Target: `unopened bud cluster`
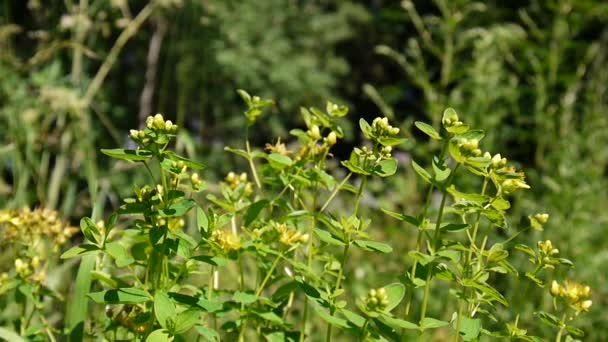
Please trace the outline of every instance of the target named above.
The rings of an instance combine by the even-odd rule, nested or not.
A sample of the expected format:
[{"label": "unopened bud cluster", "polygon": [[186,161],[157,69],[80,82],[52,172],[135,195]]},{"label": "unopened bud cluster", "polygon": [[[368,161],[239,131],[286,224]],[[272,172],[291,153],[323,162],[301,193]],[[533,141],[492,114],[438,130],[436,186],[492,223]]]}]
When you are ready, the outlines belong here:
[{"label": "unopened bud cluster", "polygon": [[237,175],[232,171],[225,177],[224,182],[230,189],[234,191],[240,189],[243,191],[243,195],[248,196],[253,193],[253,184],[250,182],[248,182],[248,178],[246,173],[242,173],[239,175]]},{"label": "unopened bud cluster", "polygon": [[150,143],[156,137],[160,134],[173,135],[177,134],[178,129],[178,125],[173,124],[171,120],[165,120],[162,114],[157,114],[154,116],[148,116],[146,120],[146,130],[130,130],[130,136],[132,140],[141,145],[146,145]]},{"label": "unopened bud cluster", "polygon": [[457,113],[453,110],[447,109],[449,110],[446,110],[442,119],[442,123],[445,128],[449,128],[463,125],[463,122],[459,120]]},{"label": "unopened bud cluster", "polygon": [[585,285],[567,280],[560,284],[554,280],[551,286],[550,292],[553,297],[565,299],[570,306],[578,313],[588,311],[593,302],[589,299],[590,295],[590,287]]},{"label": "unopened bud cluster", "polygon": [[496,154],[493,157],[489,152],[485,152],[483,157],[490,159],[490,163],[489,168],[492,169],[496,170],[501,169],[507,166],[507,159],[502,157],[501,157],[500,153]]},{"label": "unopened bud cluster", "polygon": [[481,156],[482,152],[480,148],[479,147],[479,140],[477,139],[472,139],[462,138],[458,140],[457,145],[464,156],[471,157],[477,157]]},{"label": "unopened bud cluster", "polygon": [[365,300],[366,308],[371,311],[381,311],[385,309],[389,304],[389,299],[385,289],[383,287],[379,289],[370,289],[367,296]]},{"label": "unopened bud cluster", "polygon": [[391,126],[388,121],[388,118],[384,117],[376,117],[372,122],[372,134],[377,137],[390,137],[398,135],[401,129]]},{"label": "unopened bud cluster", "polygon": [[528,216],[532,229],[539,231],[543,231],[543,225],[547,223],[549,219],[549,214],[545,213],[538,213],[532,216]]},{"label": "unopened bud cluster", "polygon": [[337,136],[334,131],[330,131],[327,136],[323,136],[323,133],[321,129],[318,125],[312,125],[306,132],[306,134],[310,140],[307,144],[303,146],[299,153],[300,158],[304,157],[308,155],[315,157],[316,156],[322,156],[326,154],[332,146],[336,144],[337,140]]},{"label": "unopened bud cluster", "polygon": [[537,245],[540,253],[542,254],[540,255],[547,257],[551,257],[556,255],[559,253],[559,249],[553,247],[552,243],[549,239],[545,241],[538,241]]}]

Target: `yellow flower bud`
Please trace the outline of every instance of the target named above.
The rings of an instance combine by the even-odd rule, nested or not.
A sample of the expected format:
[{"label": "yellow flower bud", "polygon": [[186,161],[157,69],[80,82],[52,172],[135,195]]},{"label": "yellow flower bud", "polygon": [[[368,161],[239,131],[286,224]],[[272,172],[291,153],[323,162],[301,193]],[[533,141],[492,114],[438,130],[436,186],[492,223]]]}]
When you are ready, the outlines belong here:
[{"label": "yellow flower bud", "polygon": [[309,136],[314,139],[317,140],[321,139],[320,130],[318,126],[317,125],[313,125],[310,129],[309,132]]},{"label": "yellow flower bud", "polygon": [[551,295],[555,297],[560,295],[560,287],[558,283],[554,280],[552,282],[550,291]]},{"label": "yellow flower bud", "polygon": [[326,139],[328,145],[331,146],[335,145],[337,141],[337,137],[335,132],[331,131],[333,132],[330,132]]}]

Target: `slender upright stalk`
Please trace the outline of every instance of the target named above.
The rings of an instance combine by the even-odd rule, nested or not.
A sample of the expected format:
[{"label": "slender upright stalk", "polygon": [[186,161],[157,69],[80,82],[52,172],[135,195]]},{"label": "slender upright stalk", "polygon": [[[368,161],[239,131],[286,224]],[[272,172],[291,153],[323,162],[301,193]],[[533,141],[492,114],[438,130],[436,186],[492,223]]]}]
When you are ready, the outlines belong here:
[{"label": "slender upright stalk", "polygon": [[[344,270],[351,242],[350,240],[351,236],[350,231],[347,234],[342,256],[340,263],[341,266],[338,274],[334,288],[334,291],[336,291],[340,288],[342,279],[344,274]],[[364,188],[366,184],[367,180],[367,176],[363,176],[360,185],[358,189],[353,215],[355,217],[357,216],[361,201]],[[328,324],[326,335],[326,341],[331,341],[332,337],[332,325]],[[329,312],[333,315],[336,309],[332,307]],[[357,227],[358,230],[361,227]]]},{"label": "slender upright stalk", "polygon": [[[446,202],[448,195],[447,190],[443,190],[442,198],[436,220],[434,235],[433,234],[432,248],[429,252],[434,255],[438,246],[438,242],[440,237],[440,229],[441,225]],[[426,278],[424,291],[423,302],[422,301],[420,320],[421,321],[426,317],[426,313],[428,305],[428,301],[430,292],[430,284],[432,273],[433,272],[429,271]],[[450,185],[456,172],[460,165],[461,164],[457,164],[450,174],[446,183],[446,187]],[[422,331],[418,338],[420,339],[422,336]]]},{"label": "slender upright stalk", "polygon": [[560,330],[559,330],[557,335],[556,336],[555,342],[561,342],[561,339],[564,331],[566,327],[565,320],[566,322],[566,313],[564,313],[560,322]]},{"label": "slender upright stalk", "polygon": [[257,171],[251,155],[251,150],[249,140],[249,126],[247,126],[246,135],[246,145],[247,159],[257,188],[261,190],[262,188],[261,183],[258,177]]}]

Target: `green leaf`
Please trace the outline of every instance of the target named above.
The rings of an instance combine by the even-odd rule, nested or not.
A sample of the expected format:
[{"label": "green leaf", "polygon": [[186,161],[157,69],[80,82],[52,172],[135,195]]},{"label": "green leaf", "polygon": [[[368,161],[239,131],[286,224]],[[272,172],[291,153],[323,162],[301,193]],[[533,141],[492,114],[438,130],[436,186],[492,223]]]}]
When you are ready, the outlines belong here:
[{"label": "green leaf", "polygon": [[208,300],[204,298],[199,298],[197,305],[204,309],[207,312],[211,312],[209,313],[220,311],[223,307],[222,303],[221,303],[217,301]]},{"label": "green leaf", "polygon": [[534,256],[536,255],[533,249],[526,245],[522,244],[517,244],[514,248],[532,257],[536,257]]},{"label": "green leaf", "polygon": [[148,342],[170,342],[174,340],[174,336],[173,338],[166,329],[158,329],[153,331],[153,332],[149,334],[145,341]]},{"label": "green leaf", "polygon": [[258,312],[254,311],[255,314],[265,320],[272,322],[276,324],[283,324],[284,322],[282,318],[273,312]]},{"label": "green leaf", "polygon": [[430,174],[423,168],[413,160],[412,161],[412,166],[415,172],[426,182],[430,184],[434,184],[433,183],[431,179],[432,178]]},{"label": "green leaf", "polygon": [[204,211],[201,207],[197,207],[197,224],[200,233],[204,233],[203,232],[207,233],[209,229],[209,221],[207,216]]},{"label": "green leaf", "polygon": [[134,258],[129,255],[126,249],[121,245],[117,242],[111,242],[105,244],[105,251],[115,260],[117,267],[123,267],[127,266],[131,264],[135,261]]},{"label": "green leaf", "polygon": [[175,320],[175,326],[173,330],[174,334],[181,334],[186,332],[192,328],[200,319],[200,312],[197,310],[190,309],[185,311],[178,313]]},{"label": "green leaf", "polygon": [[578,337],[583,337],[584,335],[584,331],[578,328],[571,326],[566,326],[566,330],[572,335]]},{"label": "green leaf", "polygon": [[511,206],[509,201],[499,197],[492,201],[492,207],[493,207],[498,210],[506,210],[510,208],[510,206]]},{"label": "green leaf", "polygon": [[449,142],[448,146],[448,150],[452,159],[458,163],[463,164],[466,160],[466,159],[462,154],[458,145],[458,141],[456,138],[452,138]]},{"label": "green leaf", "polygon": [[152,299],[147,292],[141,289],[135,288],[119,288],[105,291],[95,292],[87,294],[95,303],[100,304],[133,304],[144,303]]},{"label": "green leaf", "polygon": [[414,122],[414,124],[417,128],[434,140],[440,140],[442,139],[440,135],[432,126],[420,121],[418,121]]},{"label": "green leaf", "polygon": [[304,293],[309,297],[314,299],[318,299],[321,297],[321,293],[313,286],[302,280],[295,280],[297,281],[299,286]]},{"label": "green leaf", "polygon": [[102,153],[112,158],[124,160],[129,161],[144,161],[152,158],[153,154],[151,151],[146,150],[116,149],[101,149]]},{"label": "green leaf", "polygon": [[220,337],[218,332],[216,331],[201,325],[196,325],[195,328],[199,335],[203,337],[205,341],[212,342],[218,342],[220,341]]},{"label": "green leaf", "polygon": [[432,164],[433,170],[435,175],[434,179],[439,182],[441,182],[447,179],[451,173],[453,171],[443,162],[441,162],[435,157]]},{"label": "green leaf", "polygon": [[389,137],[380,137],[376,139],[378,143],[384,146],[395,146],[403,144],[407,142],[407,139],[403,138]]},{"label": "green leaf", "polygon": [[345,244],[344,242],[335,237],[329,232],[325,230],[317,228],[315,228],[314,232],[321,241],[331,245],[344,246]]},{"label": "green leaf", "polygon": [[259,201],[258,201],[250,205],[247,210],[244,217],[244,226],[247,227],[252,223],[253,223],[261,211],[263,209],[270,203],[268,200],[264,199]]},{"label": "green leaf", "polygon": [[448,322],[429,317],[426,317],[421,320],[420,325],[420,329],[423,330],[440,328],[448,325],[450,323]]},{"label": "green leaf", "polygon": [[457,190],[454,185],[451,186],[446,189],[456,200],[464,200],[468,202],[474,203],[480,206],[484,205],[490,201],[490,197],[485,195],[478,194],[472,193],[464,193]]},{"label": "green leaf", "polygon": [[366,175],[372,175],[367,171],[363,169],[353,162],[353,158],[350,159],[352,160],[346,161],[342,161],[341,164],[353,173],[357,174]]},{"label": "green leaf", "polygon": [[484,283],[477,282],[469,279],[463,280],[463,286],[467,287],[471,287],[476,289],[485,295],[489,301],[496,301],[508,307],[509,306],[507,301],[497,290],[490,286]]},{"label": "green leaf", "polygon": [[362,118],[359,121],[359,125],[362,132],[367,139],[371,139],[372,137],[372,133],[371,135],[372,129],[368,122]]},{"label": "green leaf", "polygon": [[8,342],[24,342],[27,341],[20,336],[20,335],[13,331],[3,327],[0,327],[0,339],[4,340]]},{"label": "green leaf", "polygon": [[81,259],[76,278],[76,280],[74,288],[75,289],[71,294],[71,302],[66,309],[66,327],[70,330],[71,334],[78,335],[84,321],[88,319],[88,310],[89,300],[86,298],[90,290],[92,279],[92,272],[95,268],[97,256],[95,255],[86,255]]},{"label": "green leaf", "polygon": [[397,169],[397,162],[396,160],[391,158],[392,159],[387,159],[380,161],[373,171],[374,174],[381,177],[387,177],[391,176],[395,174]]},{"label": "green leaf", "polygon": [[345,329],[349,327],[347,321],[338,317],[331,315],[329,311],[319,305],[314,305],[314,308],[319,317],[325,321],[330,324],[338,327],[345,328]]},{"label": "green leaf", "polygon": [[340,309],[340,311],[349,322],[360,328],[364,326],[366,319],[362,316],[350,310],[346,309],[342,308],[344,309]]},{"label": "green leaf", "polygon": [[159,211],[160,217],[179,217],[184,216],[192,207],[196,206],[196,202],[191,199],[185,199],[185,200],[171,204],[170,206]]},{"label": "green leaf", "polygon": [[184,165],[191,169],[196,170],[201,170],[205,168],[205,165],[201,163],[193,161],[189,159],[179,155],[171,151],[165,151],[162,155],[169,159],[176,162],[180,161],[184,163]]},{"label": "green leaf", "polygon": [[101,239],[101,235],[96,225],[90,218],[86,217],[85,217],[81,219],[80,224],[81,230],[87,239],[95,244],[99,244]]},{"label": "green leaf", "polygon": [[82,255],[97,253],[100,249],[97,245],[89,244],[81,244],[83,245],[73,247],[61,255],[61,259],[67,259],[75,257],[84,256]]},{"label": "green leaf", "polygon": [[167,294],[163,292],[156,292],[154,298],[154,313],[158,322],[163,328],[171,330],[174,325],[175,321],[174,321],[176,314],[176,306]]},{"label": "green leaf", "polygon": [[391,246],[380,242],[367,240],[355,240],[354,243],[361,248],[362,248],[368,251],[378,252],[385,253],[389,253],[393,250]]},{"label": "green leaf", "polygon": [[424,266],[428,264],[436,259],[436,257],[428,254],[422,253],[418,251],[409,251],[408,254],[411,257],[417,260],[420,264]]},{"label": "green leaf", "polygon": [[420,221],[415,217],[409,215],[393,212],[385,209],[381,209],[382,211],[388,215],[401,221],[407,222],[415,227],[419,227],[420,223]]},{"label": "green leaf", "polygon": [[400,303],[403,298],[405,294],[405,286],[400,283],[393,283],[384,287],[387,295],[389,304],[385,307],[384,311],[389,312],[393,310]]},{"label": "green leaf", "polygon": [[420,328],[417,324],[384,314],[381,314],[380,317],[381,321],[395,329],[399,329],[416,330]]},{"label": "green leaf", "polygon": [[469,229],[471,225],[463,223],[459,224],[455,223],[448,223],[446,224],[442,224],[440,228],[440,231],[451,232],[457,232]]},{"label": "green leaf", "polygon": [[227,259],[221,256],[199,255],[191,257],[191,259],[203,262],[210,265],[214,266],[221,267],[227,264]]},{"label": "green leaf", "polygon": [[464,341],[470,341],[475,340],[479,337],[482,327],[482,323],[480,319],[474,319],[467,317],[461,317],[461,321],[459,334],[461,335]]},{"label": "green leaf", "polygon": [[546,312],[540,311],[542,312],[536,312],[535,315],[537,315],[543,323],[547,324],[547,325],[559,328],[561,327],[561,323],[559,319],[555,316]]},{"label": "green leaf", "polygon": [[281,170],[292,165],[293,161],[288,156],[276,153],[271,153],[273,154],[268,155],[267,159],[271,167],[275,168],[273,169]]},{"label": "green leaf", "polygon": [[498,211],[493,209],[489,209],[485,210],[482,210],[481,213],[486,218],[495,225],[501,228],[506,228],[507,224],[505,215],[502,211]]},{"label": "green leaf", "polygon": [[256,294],[238,291],[236,292],[235,292],[232,299],[236,302],[247,305],[256,302],[259,298],[255,295]]},{"label": "green leaf", "polygon": [[481,141],[485,136],[485,134],[483,130],[470,130],[465,133],[461,134],[461,137],[464,138],[471,140],[474,139]]}]

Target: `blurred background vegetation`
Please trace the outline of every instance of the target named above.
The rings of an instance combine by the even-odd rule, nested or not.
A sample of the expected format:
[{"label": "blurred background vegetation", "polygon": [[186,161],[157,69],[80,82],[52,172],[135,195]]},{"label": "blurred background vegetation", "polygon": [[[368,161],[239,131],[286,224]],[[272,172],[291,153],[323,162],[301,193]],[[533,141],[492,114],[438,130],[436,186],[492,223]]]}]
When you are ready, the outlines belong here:
[{"label": "blurred background vegetation", "polygon": [[[608,113],[608,3],[601,0],[492,1],[286,0],[167,0],[143,1],[109,0],[2,1],[0,12],[0,208],[41,207],[55,209],[74,222],[96,209],[117,207],[119,196],[127,194],[139,175],[126,169],[118,169],[97,152],[101,149],[128,145],[128,129],[141,126],[147,115],[160,112],[183,128],[177,143],[178,150],[208,165],[205,177],[212,181],[241,166],[223,147],[241,145],[246,123],[236,88],[276,100],[276,106],[251,135],[258,148],[278,138],[289,141],[288,129],[302,125],[297,114],[301,105],[322,107],[327,99],[350,106],[352,121],[384,114],[406,131],[410,142],[400,151],[401,171],[386,183],[374,184],[367,200],[373,207],[417,213],[424,190],[409,170],[409,159],[428,163],[429,145],[411,126],[416,119],[438,123],[444,107],[454,107],[465,121],[488,132],[484,148],[512,159],[525,169],[533,190],[514,200],[510,230],[499,234],[513,235],[529,214],[546,211],[552,218],[543,233],[524,232],[519,238],[531,242],[551,238],[562,254],[576,262],[568,277],[588,283],[594,292],[591,312],[578,323],[592,341],[608,336],[608,238]],[[403,251],[412,245],[410,232],[372,209],[376,229]],[[526,298],[509,311],[528,316],[549,303],[540,302],[533,289],[505,283],[506,296],[527,291]],[[394,279],[394,274],[405,270],[403,263],[375,265],[368,262],[361,265],[363,272],[380,271],[376,276]],[[359,137],[347,132],[349,139],[337,147],[336,155],[345,157]],[[439,299],[432,310],[442,312]],[[382,281],[366,279],[371,285]]]}]

